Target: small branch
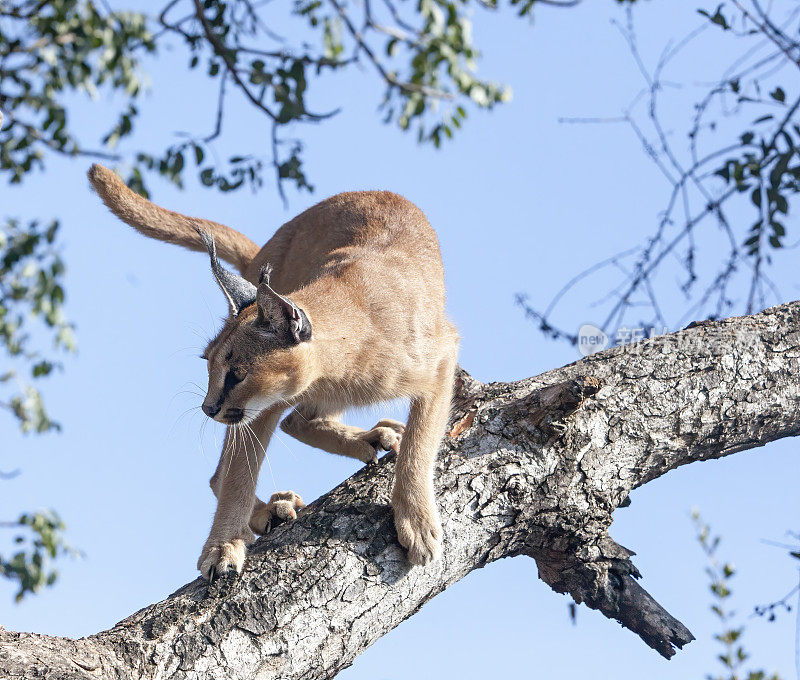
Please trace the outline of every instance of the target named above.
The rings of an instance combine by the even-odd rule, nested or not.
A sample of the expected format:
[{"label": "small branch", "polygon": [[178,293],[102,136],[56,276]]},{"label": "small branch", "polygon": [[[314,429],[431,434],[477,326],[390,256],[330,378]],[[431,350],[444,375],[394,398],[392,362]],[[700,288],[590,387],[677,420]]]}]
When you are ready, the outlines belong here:
[{"label": "small branch", "polygon": [[277,122],[277,116],[258,98],[252,93],[247,85],[241,78],[237,72],[235,61],[231,57],[230,50],[219,38],[214,32],[213,27],[209,24],[200,0],[193,0],[195,11],[195,15],[202,27],[204,34],[214,50],[215,54],[221,58],[225,64],[227,71],[237,84],[242,92],[250,102],[275,122]]},{"label": "small branch", "polygon": [[223,118],[225,98],[225,92],[227,80],[227,72],[221,76],[218,96],[215,126],[213,131],[202,140],[207,143],[212,141],[217,138],[221,134],[223,122]]},{"label": "small branch", "polygon": [[[781,31],[768,21],[761,23],[737,0],[732,0],[732,4],[741,12],[743,16],[750,20],[759,30],[767,38],[787,57],[788,61],[796,66],[800,67],[800,62],[791,52],[791,48],[786,45],[787,41]],[[797,47],[797,43],[788,40],[792,47]]]},{"label": "small branch", "polygon": [[[44,137],[39,130],[33,125],[22,121],[14,117],[12,112],[9,116],[10,125],[5,129],[9,130],[15,125],[22,128],[32,137],[37,141],[40,142],[53,151],[65,156],[72,157],[78,156],[110,161],[117,161],[121,159],[121,156],[93,149],[83,149],[78,147],[76,142],[72,140],[74,145],[72,149],[65,148],[59,144],[54,140]],[[0,125],[2,125],[2,114],[0,114]]]},{"label": "small branch", "polygon": [[334,7],[351,35],[355,40],[359,50],[363,51],[385,82],[391,87],[395,87],[404,92],[414,92],[423,94],[427,97],[449,100],[453,100],[454,96],[450,93],[421,84],[399,81],[392,73],[387,72],[380,61],[367,43],[361,31],[356,28],[342,5],[336,0],[329,0],[330,4]]},{"label": "small branch", "polygon": [[[716,148],[702,156],[698,150],[698,140],[703,130],[714,123],[706,120],[712,102],[729,92],[740,79],[765,77],[759,70],[791,55],[785,50],[800,51],[800,44],[788,37],[787,28],[800,14],[798,9],[791,11],[779,26],[753,1],[763,22],[751,13],[744,18],[756,25],[764,40],[746,49],[728,68],[697,105],[689,132],[688,159],[685,163],[674,147],[669,129],[662,119],[659,107],[661,93],[669,84],[665,79],[665,69],[708,25],[693,30],[682,39],[666,46],[652,72],[647,67],[638,47],[630,6],[626,8],[626,23],[617,24],[644,82],[644,87],[633,99],[622,116],[563,118],[562,123],[624,123],[630,126],[648,158],[653,162],[669,184],[669,195],[654,232],[643,245],[631,269],[620,269],[624,278],[608,292],[603,301],[610,300],[600,326],[607,335],[618,329],[636,308],[649,309],[649,318],[637,318],[638,326],[667,325],[652,282],[670,256],[685,270],[685,278],[679,288],[689,302],[683,318],[690,318],[696,314],[718,318],[728,313],[737,301],[747,313],[767,305],[768,299],[780,300],[765,270],[769,257],[767,251],[772,246],[764,233],[763,246],[754,252],[739,245],[745,238],[738,233],[728,214],[727,205],[743,188],[731,178],[720,191],[714,177],[723,159],[735,152],[734,158],[749,165],[747,172],[767,176],[780,156],[777,140],[783,139],[800,110],[800,99],[787,106],[782,118],[765,140],[739,141]],[[721,228],[728,254],[720,261],[719,270],[694,297],[699,277],[696,263],[698,252],[695,230],[709,216]],[[547,336],[576,342],[575,334],[553,324],[551,320],[554,309],[552,304],[542,313],[532,306],[524,295],[517,295],[517,301]],[[555,296],[556,303],[589,273],[610,266],[620,267],[619,258],[610,258],[575,277]],[[764,196],[761,202],[762,233],[774,216],[767,210],[773,198]],[[785,48],[761,58],[759,52],[776,40]],[[633,112],[640,105],[645,107],[645,124],[640,124]],[[739,300],[732,299],[731,290],[740,281]],[[750,274],[747,280],[736,275],[746,267]],[[748,174],[745,183],[752,190],[754,182]],[[781,107],[778,101],[761,102]]]}]

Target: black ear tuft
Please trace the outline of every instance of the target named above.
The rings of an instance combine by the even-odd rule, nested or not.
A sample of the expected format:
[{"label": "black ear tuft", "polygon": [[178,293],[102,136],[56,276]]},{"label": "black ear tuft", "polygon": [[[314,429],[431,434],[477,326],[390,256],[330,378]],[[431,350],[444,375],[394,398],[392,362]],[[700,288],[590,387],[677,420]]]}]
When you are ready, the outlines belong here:
[{"label": "black ear tuft", "polygon": [[256,302],[256,287],[244,278],[230,272],[221,266],[217,257],[215,242],[213,236],[208,232],[196,227],[196,230],[207,249],[210,257],[211,269],[216,280],[228,302],[230,316],[235,317],[246,307]]}]

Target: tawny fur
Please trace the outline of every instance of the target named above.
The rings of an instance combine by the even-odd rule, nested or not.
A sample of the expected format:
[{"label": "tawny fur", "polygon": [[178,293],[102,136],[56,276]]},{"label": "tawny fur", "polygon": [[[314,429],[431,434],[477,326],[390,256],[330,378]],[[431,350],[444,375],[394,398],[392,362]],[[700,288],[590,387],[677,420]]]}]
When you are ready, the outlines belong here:
[{"label": "tawny fur", "polygon": [[193,218],[161,208],[130,190],[116,174],[103,166],[94,164],[87,175],[95,190],[111,212],[123,221],[129,224],[146,236],[196,250],[205,252],[205,247],[197,235],[197,227],[202,227],[215,237],[220,258],[234,265],[242,274],[259,251],[259,246],[240,233],[226,226],[205,219]]},{"label": "tawny fur", "polygon": [[[112,212],[147,236],[203,251],[197,226],[214,236],[219,256],[239,269],[247,280],[257,285],[262,267],[272,264],[271,287],[304,311],[313,329],[310,340],[279,349],[262,344],[256,331],[261,312],[255,304],[229,317],[223,329],[207,348],[209,387],[204,407],[217,402],[216,421],[232,423],[236,412],[242,421],[229,426],[220,461],[210,484],[219,501],[208,540],[197,564],[205,576],[230,568],[241,571],[247,542],[269,529],[271,517],[293,518],[303,502],[293,491],[274,495],[267,505],[255,497],[256,480],[266,447],[286,408],[294,409],[281,424],[282,429],[306,444],[369,463],[375,460],[379,449],[399,450],[392,498],[398,537],[413,563],[424,564],[438,557],[441,544],[441,528],[433,491],[433,464],[449,415],[458,341],[456,330],[446,317],[443,270],[437,237],[421,210],[405,199],[387,191],[348,192],[328,198],[282,226],[260,251],[249,239],[228,227],[165,210],[130,191],[113,172],[95,164],[88,174],[92,185]],[[411,400],[407,425],[384,419],[367,431],[340,423],[340,416],[347,408],[377,403],[402,397]],[[223,386],[232,371],[237,382],[231,389]]]}]

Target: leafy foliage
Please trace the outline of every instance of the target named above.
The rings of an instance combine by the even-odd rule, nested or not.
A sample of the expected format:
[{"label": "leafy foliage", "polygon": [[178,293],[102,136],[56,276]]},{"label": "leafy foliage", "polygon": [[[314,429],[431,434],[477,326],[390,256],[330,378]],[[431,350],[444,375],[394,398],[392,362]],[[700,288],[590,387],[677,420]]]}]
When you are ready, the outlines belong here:
[{"label": "leafy foliage", "polygon": [[743,637],[745,629],[737,619],[735,611],[730,609],[730,599],[732,595],[731,582],[736,573],[735,567],[730,562],[722,562],[716,554],[722,538],[712,534],[710,527],[703,521],[698,512],[694,511],[692,515],[697,533],[697,539],[707,559],[706,573],[709,580],[709,587],[712,597],[711,610],[722,628],[714,637],[722,649],[717,658],[723,669],[721,673],[707,676],[707,680],[779,680],[778,674],[769,674],[763,670],[745,670],[745,663],[750,656],[743,644]]},{"label": "leafy foliage", "polygon": [[[8,395],[0,400],[0,405],[15,417],[23,431],[46,432],[60,427],[46,412],[40,394],[33,384],[52,373],[60,365],[52,353],[41,349],[44,340],[48,340],[53,351],[74,349],[73,327],[65,318],[63,307],[65,295],[63,286],[64,264],[55,245],[59,223],[55,221],[43,226],[35,220],[23,226],[18,220],[8,218],[0,230],[0,349],[9,357],[10,365],[20,369],[10,368],[0,375],[0,384]],[[40,329],[31,329],[31,322],[38,322]],[[34,335],[31,330],[41,331]]]},{"label": "leafy foliage", "polygon": [[[474,3],[469,0],[422,0],[413,8],[386,0],[380,8],[337,1],[295,0],[280,11],[282,22],[296,26],[291,39],[273,32],[275,9],[259,7],[249,0],[177,0],[167,3],[156,16],[107,10],[105,4],[88,0],[11,0],[0,8],[0,107],[9,118],[0,135],[0,168],[14,184],[34,169],[43,169],[47,152],[103,158],[126,163],[129,185],[146,195],[145,175],[153,171],[181,186],[191,161],[202,183],[226,191],[263,184],[263,170],[272,166],[280,189],[287,180],[299,189],[312,190],[303,167],[302,142],[295,134],[284,138],[282,131],[301,123],[319,123],[337,112],[314,113],[307,105],[309,90],[326,72],[368,62],[385,88],[382,109],[386,122],[394,121],[402,130],[416,129],[418,141],[438,146],[453,135],[467,118],[467,101],[482,109],[510,99],[510,89],[475,75],[480,54],[473,42],[469,14],[475,4],[486,10],[497,9],[496,3]],[[206,134],[186,132],[164,150],[122,149],[140,113],[138,100],[146,85],[141,59],[175,37],[185,43],[189,70],[201,70],[219,86],[215,128]],[[226,163],[214,163],[213,142],[223,134],[225,105],[233,90],[264,115],[271,129],[265,154],[242,153],[231,155]],[[79,91],[95,98],[104,89],[118,94],[118,120],[96,140],[79,140],[69,114],[69,94]],[[535,2],[521,3],[526,15]]]},{"label": "leafy foliage", "polygon": [[43,587],[53,585],[57,579],[57,573],[51,566],[51,561],[59,556],[66,555],[76,556],[78,553],[65,542],[61,536],[65,526],[54,511],[41,511],[31,514],[22,514],[16,522],[0,524],[7,528],[17,528],[23,530],[14,536],[13,542],[17,549],[8,559],[0,553],[0,575],[18,583],[18,590],[15,596],[16,601],[20,602],[28,593],[36,593]]},{"label": "leafy foliage", "polygon": [[[246,0],[195,0],[170,4],[158,20],[168,32],[181,36],[191,55],[189,68],[204,68],[208,77],[219,81],[219,96],[215,130],[205,137],[195,136],[171,148],[171,153],[182,154],[190,147],[194,150],[202,182],[226,191],[248,184],[261,186],[261,169],[273,165],[279,189],[287,179],[300,189],[312,189],[303,169],[301,140],[294,136],[283,138],[279,132],[298,123],[321,122],[338,111],[318,113],[308,110],[307,95],[315,80],[330,71],[344,69],[365,61],[373,68],[385,88],[381,107],[385,122],[394,122],[403,130],[416,129],[418,142],[438,145],[451,137],[467,118],[466,101],[485,109],[510,98],[510,89],[475,76],[479,52],[472,41],[471,23],[467,16],[472,4],[468,1],[421,0],[412,11],[386,0],[380,10],[367,2],[362,8],[341,1],[294,0],[289,17],[303,21],[299,34],[308,29],[318,42],[291,41],[274,33],[262,13]],[[238,90],[271,124],[271,159],[246,156],[232,157],[229,163],[240,167],[225,171],[200,163],[207,157],[208,145],[221,134],[228,86]]]},{"label": "leafy foliage", "polygon": [[[758,106],[759,110],[750,127],[740,134],[739,156],[726,159],[723,165],[713,173],[741,193],[748,193],[757,215],[743,244],[749,257],[759,261],[764,256],[764,245],[776,249],[783,248],[786,229],[783,220],[788,215],[790,202],[800,190],[800,119],[796,115],[800,106],[800,97],[789,106],[783,85],[773,84],[764,94],[760,77],[750,77],[745,80],[739,77],[732,78],[720,88],[723,95],[727,88],[744,113],[744,106]],[[791,50],[797,50],[800,45],[771,23],[768,16],[760,20],[739,6],[742,17],[768,35],[788,58],[792,59]],[[713,14],[703,9],[698,12],[725,31],[732,31],[733,27],[723,10],[724,4],[719,4]],[[772,113],[777,105],[780,114]]]},{"label": "leafy foliage", "polygon": [[[27,173],[36,168],[43,169],[46,153],[51,152],[71,156],[82,154],[109,156],[86,148],[73,132],[68,107],[68,95],[72,92],[85,92],[93,98],[104,85],[132,101],[143,89],[137,54],[143,50],[153,51],[154,45],[143,15],[123,12],[105,13],[95,3],[84,0],[19,0],[5,3],[0,9],[0,107],[9,119],[0,136],[0,167],[10,183],[19,183]],[[117,125],[104,138],[105,144],[111,146],[121,137],[130,133],[136,108],[128,104]]]},{"label": "leafy foliage", "polygon": [[[54,353],[74,349],[73,328],[63,314],[64,292],[63,283],[64,265],[56,246],[58,222],[41,225],[36,220],[24,225],[17,220],[8,218],[0,230],[0,353],[8,357],[8,367],[0,377],[0,406],[12,414],[23,431],[41,433],[60,429],[59,424],[51,419],[44,406],[40,392],[35,385],[60,366]],[[20,516],[16,522],[0,522],[0,527],[21,530],[13,539],[16,550],[9,558],[0,553],[0,576],[18,582],[17,600],[55,582],[58,573],[49,566],[51,559],[74,552],[62,539],[63,523],[54,512],[41,511]],[[42,345],[51,347],[51,351],[45,351]]]}]

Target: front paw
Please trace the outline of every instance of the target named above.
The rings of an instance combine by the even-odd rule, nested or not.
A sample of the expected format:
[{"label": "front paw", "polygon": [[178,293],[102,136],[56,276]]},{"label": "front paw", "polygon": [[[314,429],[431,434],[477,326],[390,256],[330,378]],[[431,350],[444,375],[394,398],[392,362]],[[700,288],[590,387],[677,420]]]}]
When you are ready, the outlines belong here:
[{"label": "front paw", "polygon": [[377,454],[379,450],[399,452],[400,445],[405,428],[403,424],[397,421],[389,419],[385,419],[378,422],[373,428],[362,433],[358,436],[359,445],[358,458],[364,462],[369,464],[377,462]]},{"label": "front paw", "polygon": [[244,563],[247,544],[253,541],[253,534],[249,530],[240,532],[238,536],[225,540],[209,537],[202,551],[197,563],[197,567],[205,578],[211,581],[218,575],[231,571],[241,573]]},{"label": "front paw", "polygon": [[442,530],[438,515],[434,508],[415,508],[406,506],[403,502],[394,503],[395,526],[400,544],[407,549],[409,561],[416,565],[425,565],[438,559],[441,553],[442,537]]},{"label": "front paw", "polygon": [[268,533],[275,518],[282,520],[293,520],[297,518],[297,511],[307,507],[298,493],[291,491],[284,491],[273,494],[268,503],[258,502],[253,511],[250,521],[250,528],[255,532],[262,535]]}]

